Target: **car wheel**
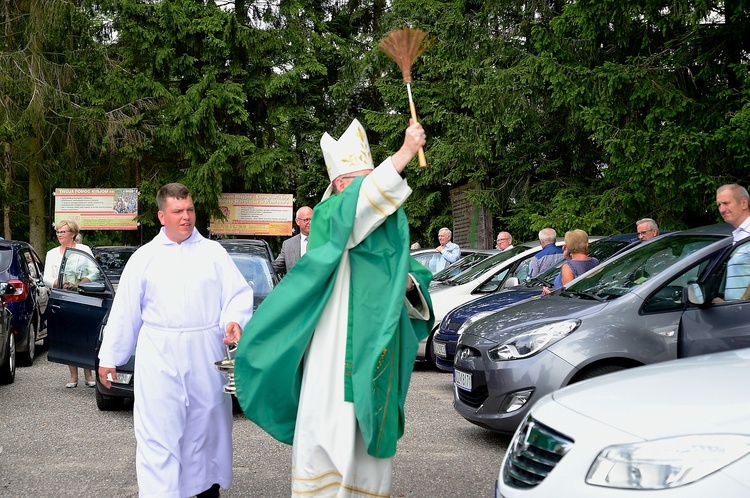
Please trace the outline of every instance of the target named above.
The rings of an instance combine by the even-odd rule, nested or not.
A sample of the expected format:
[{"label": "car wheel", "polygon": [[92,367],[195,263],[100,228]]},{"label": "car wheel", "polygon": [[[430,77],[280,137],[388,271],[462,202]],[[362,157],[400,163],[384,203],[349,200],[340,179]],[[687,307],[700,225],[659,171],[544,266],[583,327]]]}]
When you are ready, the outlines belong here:
[{"label": "car wheel", "polygon": [[14,334],[11,330],[8,336],[8,340],[6,343],[6,354],[4,362],[0,367],[0,384],[9,384],[14,383],[16,367],[16,351]]},{"label": "car wheel", "polygon": [[30,325],[27,335],[27,342],[26,351],[20,353],[18,359],[18,364],[21,366],[32,366],[36,352],[37,325],[34,319]]},{"label": "car wheel", "polygon": [[571,384],[608,374],[624,370],[626,369],[626,367],[617,365],[602,365],[585,370],[582,372],[571,381]]},{"label": "car wheel", "polygon": [[124,409],[125,403],[125,397],[105,395],[99,392],[98,387],[95,390],[95,397],[97,406],[100,411],[119,411]]}]

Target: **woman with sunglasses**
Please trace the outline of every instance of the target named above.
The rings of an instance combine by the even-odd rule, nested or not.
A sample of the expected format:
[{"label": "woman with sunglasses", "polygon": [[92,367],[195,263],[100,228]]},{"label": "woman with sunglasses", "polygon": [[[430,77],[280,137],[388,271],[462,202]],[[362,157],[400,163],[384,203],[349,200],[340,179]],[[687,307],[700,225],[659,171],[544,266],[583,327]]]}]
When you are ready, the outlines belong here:
[{"label": "woman with sunglasses", "polygon": [[[76,222],[69,220],[62,220],[56,223],[56,234],[60,246],[52,249],[47,252],[45,260],[44,276],[43,277],[45,284],[50,288],[58,288],[58,276],[63,257],[67,248],[72,248],[81,250],[93,256],[91,249],[87,246],[83,244],[74,242],[79,233],[79,228]],[[70,376],[69,382],[66,384],[66,388],[75,388],[78,384],[78,367],[72,365],[68,365]],[[87,387],[95,387],[96,383],[94,379],[92,371],[88,369],[84,369],[85,383]],[[65,282],[62,287],[71,290],[75,290],[79,282]],[[85,276],[81,281],[87,280]]]}]

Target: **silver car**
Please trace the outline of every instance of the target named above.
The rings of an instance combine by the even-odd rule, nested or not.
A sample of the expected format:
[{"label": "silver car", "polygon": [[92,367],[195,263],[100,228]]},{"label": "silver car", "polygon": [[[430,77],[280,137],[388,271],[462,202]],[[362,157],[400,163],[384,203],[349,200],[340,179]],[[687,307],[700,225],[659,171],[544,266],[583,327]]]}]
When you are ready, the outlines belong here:
[{"label": "silver car", "polygon": [[685,287],[706,277],[707,269],[721,268],[733,249],[730,225],[717,225],[670,234],[640,245],[597,267],[572,282],[566,287],[547,296],[526,300],[472,323],[459,338],[454,365],[454,407],[464,418],[478,425],[506,433],[514,432],[534,402],[546,394],[572,383],[627,368],[674,359],[678,356],[678,332],[685,310],[699,309],[683,298]]},{"label": "silver car", "polygon": [[747,380],[750,375],[750,348],[661,363],[624,372],[571,386],[544,397],[534,406],[509,445],[497,480],[496,497],[525,498],[560,496],[573,496],[579,498],[640,498],[644,496],[691,498],[717,497],[737,498],[750,496],[750,392],[747,388]]}]

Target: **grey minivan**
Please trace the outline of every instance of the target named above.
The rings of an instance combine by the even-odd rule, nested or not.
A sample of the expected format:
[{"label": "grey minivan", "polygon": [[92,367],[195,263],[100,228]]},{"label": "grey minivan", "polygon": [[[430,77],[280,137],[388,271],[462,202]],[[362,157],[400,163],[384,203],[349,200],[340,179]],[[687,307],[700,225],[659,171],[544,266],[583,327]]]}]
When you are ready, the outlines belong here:
[{"label": "grey minivan", "polygon": [[[627,368],[673,359],[678,356],[678,336],[695,337],[701,328],[702,316],[713,317],[718,309],[732,310],[739,319],[737,308],[742,308],[743,316],[750,314],[750,302],[737,306],[737,301],[717,299],[713,305],[706,304],[710,296],[701,296],[702,291],[722,293],[721,275],[733,253],[750,247],[748,239],[733,246],[730,224],[722,224],[673,233],[640,245],[597,267],[550,295],[521,302],[475,322],[459,337],[454,366],[454,407],[464,418],[477,425],[511,434],[524,418],[533,402],[548,393],[575,382]],[[742,327],[747,328],[747,319],[740,318]],[[680,327],[690,327],[693,331],[681,331]]]}]

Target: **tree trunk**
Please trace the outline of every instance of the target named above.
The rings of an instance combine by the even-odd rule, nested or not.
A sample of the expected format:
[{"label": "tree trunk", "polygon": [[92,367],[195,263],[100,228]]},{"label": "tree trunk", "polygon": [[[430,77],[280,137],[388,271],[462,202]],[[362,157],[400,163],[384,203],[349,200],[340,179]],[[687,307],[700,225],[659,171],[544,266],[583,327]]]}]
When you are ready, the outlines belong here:
[{"label": "tree trunk", "polygon": [[41,67],[43,58],[42,25],[43,15],[41,1],[31,1],[30,6],[30,19],[33,26],[30,30],[30,40],[31,72],[33,80],[33,96],[30,105],[32,112],[32,138],[30,142],[29,177],[29,204],[28,208],[29,220],[29,242],[40,255],[46,254],[46,231],[44,198],[43,175],[42,165],[44,160],[43,139],[43,131],[45,127],[45,107],[44,96],[47,90],[41,82],[43,80]]},{"label": "tree trunk", "polygon": [[10,143],[6,142],[4,144],[3,160],[4,172],[4,183],[6,191],[6,200],[3,207],[3,237],[6,239],[12,239],[12,235],[10,222],[11,216],[9,204],[7,200],[9,196],[7,195],[12,183],[11,156],[11,148]]}]

